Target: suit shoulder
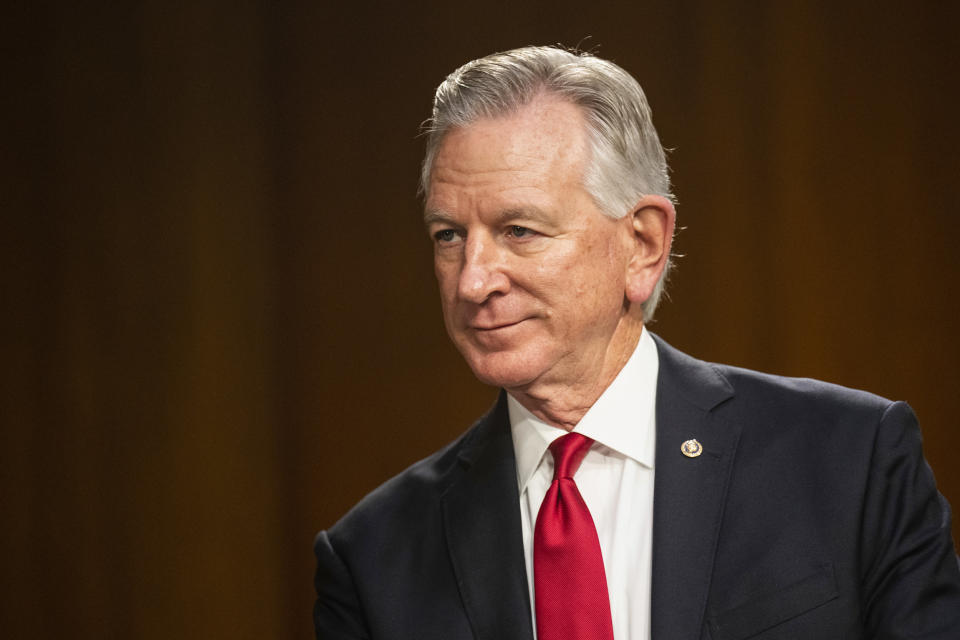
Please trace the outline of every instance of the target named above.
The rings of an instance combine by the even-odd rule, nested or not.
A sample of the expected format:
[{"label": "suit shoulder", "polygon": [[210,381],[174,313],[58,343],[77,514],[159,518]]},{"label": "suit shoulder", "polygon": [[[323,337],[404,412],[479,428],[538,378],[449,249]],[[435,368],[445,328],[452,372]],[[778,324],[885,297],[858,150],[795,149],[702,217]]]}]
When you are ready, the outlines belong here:
[{"label": "suit shoulder", "polygon": [[735,366],[710,362],[695,358],[675,348],[654,334],[660,358],[660,380],[668,379],[675,390],[705,410],[729,401],[735,404],[742,402],[765,404],[820,406],[826,410],[843,409],[866,411],[883,411],[892,404],[890,400],[868,392],[814,379],[776,375]]},{"label": "suit shoulder", "polygon": [[462,459],[474,444],[485,437],[494,408],[453,441],[427,457],[411,465],[370,492],[345,514],[328,532],[332,541],[362,540],[370,536],[380,535],[401,522],[406,530],[417,521],[426,527],[438,512],[437,506],[446,489],[457,475],[462,466]]},{"label": "suit shoulder", "polygon": [[869,392],[811,378],[781,376],[728,365],[712,364],[715,369],[730,382],[738,394],[774,402],[812,406],[820,406],[827,410],[842,410],[884,412],[894,401]]},{"label": "suit shoulder", "polygon": [[713,365],[735,390],[731,401],[717,408],[721,414],[743,426],[745,436],[768,437],[775,433],[784,434],[790,431],[820,451],[830,443],[847,451],[861,450],[865,453],[889,440],[898,441],[903,437],[920,431],[917,419],[911,407],[905,402],[891,400],[872,393],[814,379],[779,376],[726,365]]},{"label": "suit shoulder", "polygon": [[352,530],[367,528],[372,521],[381,522],[387,521],[392,517],[402,514],[406,518],[410,517],[410,507],[434,502],[445,485],[444,480],[456,464],[458,453],[463,442],[469,436],[469,430],[455,440],[429,456],[416,462],[374,489],[364,497],[341,518],[331,529],[331,535]]}]

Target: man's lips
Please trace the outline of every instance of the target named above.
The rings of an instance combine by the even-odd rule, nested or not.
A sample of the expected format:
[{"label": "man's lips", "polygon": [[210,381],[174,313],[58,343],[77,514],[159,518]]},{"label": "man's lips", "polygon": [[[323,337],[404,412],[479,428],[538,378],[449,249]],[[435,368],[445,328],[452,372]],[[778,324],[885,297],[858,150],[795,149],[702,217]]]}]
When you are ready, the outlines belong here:
[{"label": "man's lips", "polygon": [[487,323],[474,323],[469,325],[471,329],[481,332],[488,332],[513,327],[527,320],[524,318],[519,320],[505,322]]}]

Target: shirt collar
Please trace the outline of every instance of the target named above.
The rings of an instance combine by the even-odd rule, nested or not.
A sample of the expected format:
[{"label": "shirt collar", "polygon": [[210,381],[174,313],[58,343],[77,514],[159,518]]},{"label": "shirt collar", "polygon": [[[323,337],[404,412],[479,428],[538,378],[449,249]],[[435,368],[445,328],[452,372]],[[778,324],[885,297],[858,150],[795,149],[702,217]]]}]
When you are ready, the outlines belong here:
[{"label": "shirt collar", "polygon": [[[659,362],[656,346],[648,331],[644,328],[634,352],[612,382],[583,417],[573,430],[589,437],[604,446],[636,461],[649,468],[653,468],[655,439],[655,399]],[[567,432],[540,420],[508,394],[508,409],[517,466],[518,487],[521,495],[551,442]]]}]

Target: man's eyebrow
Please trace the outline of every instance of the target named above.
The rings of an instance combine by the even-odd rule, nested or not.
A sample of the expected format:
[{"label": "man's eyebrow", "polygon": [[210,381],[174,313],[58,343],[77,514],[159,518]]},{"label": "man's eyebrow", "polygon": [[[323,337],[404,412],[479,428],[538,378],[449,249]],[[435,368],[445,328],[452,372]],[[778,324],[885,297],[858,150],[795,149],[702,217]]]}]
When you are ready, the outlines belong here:
[{"label": "man's eyebrow", "polygon": [[[552,221],[551,217],[541,209],[535,206],[523,206],[519,207],[512,207],[501,211],[497,214],[495,219],[498,224],[504,224],[514,220],[518,220],[537,222],[544,224],[550,224]],[[440,224],[456,224],[454,216],[448,212],[441,209],[427,209],[424,213],[424,224],[428,226],[435,223]]]},{"label": "man's eyebrow", "polygon": [[551,223],[551,217],[545,212],[539,208],[531,205],[506,209],[500,212],[497,217],[498,222],[502,224],[510,221],[519,219],[527,221],[538,222],[542,224],[547,224]]},{"label": "man's eyebrow", "polygon": [[453,216],[444,210],[438,209],[426,209],[423,217],[424,221],[424,224],[428,226],[435,223],[450,224],[453,222]]}]

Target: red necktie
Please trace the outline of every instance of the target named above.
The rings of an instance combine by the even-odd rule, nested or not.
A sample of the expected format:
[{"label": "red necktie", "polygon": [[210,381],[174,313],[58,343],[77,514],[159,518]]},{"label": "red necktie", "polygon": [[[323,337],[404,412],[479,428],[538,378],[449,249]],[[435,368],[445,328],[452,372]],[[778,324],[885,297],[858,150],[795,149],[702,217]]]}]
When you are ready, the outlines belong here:
[{"label": "red necktie", "polygon": [[578,433],[570,433],[555,440],[549,447],[555,461],[554,476],[538,513],[534,536],[534,572],[536,617],[538,640],[613,640],[612,622],[605,574],[599,540],[593,520],[572,477],[594,441]]}]

